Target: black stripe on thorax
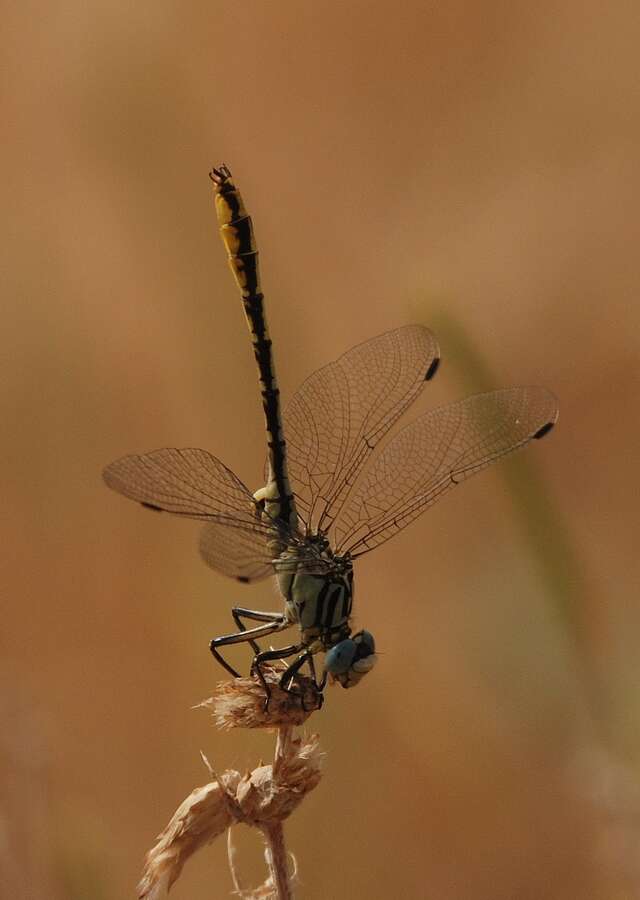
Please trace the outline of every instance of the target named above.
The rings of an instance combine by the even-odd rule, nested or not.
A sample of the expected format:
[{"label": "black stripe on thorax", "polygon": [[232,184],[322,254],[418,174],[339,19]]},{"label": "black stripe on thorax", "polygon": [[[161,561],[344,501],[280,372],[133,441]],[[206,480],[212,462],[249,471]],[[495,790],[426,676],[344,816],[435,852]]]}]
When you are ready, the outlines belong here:
[{"label": "black stripe on thorax", "polygon": [[343,591],[343,585],[338,584],[334,585],[334,589],[328,599],[325,622],[327,627],[333,627],[334,621],[335,613],[339,597],[340,597]]},{"label": "black stripe on thorax", "polygon": [[327,594],[331,586],[329,582],[326,582],[321,589],[316,599],[316,605],[314,625],[321,628],[325,623],[324,610]]},{"label": "black stripe on thorax", "polygon": [[341,616],[343,620],[348,619],[351,613],[352,595],[349,589],[345,589],[343,596],[343,602]]}]

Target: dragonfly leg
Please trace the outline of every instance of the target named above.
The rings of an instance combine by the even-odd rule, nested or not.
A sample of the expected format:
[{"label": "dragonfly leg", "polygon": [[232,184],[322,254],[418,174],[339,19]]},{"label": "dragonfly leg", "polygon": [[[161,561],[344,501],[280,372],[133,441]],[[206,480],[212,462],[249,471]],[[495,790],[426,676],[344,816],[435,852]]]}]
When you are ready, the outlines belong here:
[{"label": "dragonfly leg", "polygon": [[290,690],[292,682],[296,677],[304,664],[308,663],[312,679],[319,698],[319,705],[312,707],[308,710],[305,705],[304,698],[304,690],[302,693],[301,699],[303,710],[310,711],[317,708],[321,708],[323,700],[322,690],[317,680],[313,655],[309,650],[305,650],[285,671],[280,680],[280,685],[283,690]]},{"label": "dragonfly leg", "polygon": [[[250,621],[269,622],[274,622],[279,621],[283,618],[282,613],[276,612],[266,612],[237,607],[232,607],[232,615],[240,631],[247,631],[242,619],[244,618]],[[261,649],[255,640],[251,639],[249,642],[253,650],[255,655],[260,653]]]},{"label": "dragonfly leg", "polygon": [[271,691],[260,666],[264,663],[272,660],[283,659],[299,653],[302,648],[302,644],[295,644],[280,649],[276,649],[260,652],[254,658],[251,669],[252,673],[257,674],[261,682],[266,695],[265,704],[265,711],[268,711],[269,702],[271,697]]},{"label": "dragonfly leg", "polygon": [[320,681],[318,681],[316,671],[313,654],[310,653],[308,659],[309,667],[313,681],[318,692],[320,700],[320,708],[324,700],[323,693],[326,684],[328,674],[325,670]]},{"label": "dragonfly leg", "polygon": [[224,659],[218,649],[220,647],[238,643],[253,643],[255,638],[266,636],[289,627],[290,623],[286,621],[283,615],[279,615],[278,619],[248,630],[243,629],[238,632],[213,638],[210,643],[210,650],[217,661],[234,677],[241,677],[239,673]]},{"label": "dragonfly leg", "polygon": [[319,688],[319,684],[317,678],[313,654],[309,653],[308,656],[308,661],[309,667],[311,674],[311,676],[314,682],[315,686]]}]

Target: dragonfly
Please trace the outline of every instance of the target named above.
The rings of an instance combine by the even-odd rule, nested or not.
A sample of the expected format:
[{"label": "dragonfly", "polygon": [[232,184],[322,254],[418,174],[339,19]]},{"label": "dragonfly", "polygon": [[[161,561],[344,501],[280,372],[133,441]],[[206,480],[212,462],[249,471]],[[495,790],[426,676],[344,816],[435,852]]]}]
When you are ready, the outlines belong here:
[{"label": "dragonfly", "polygon": [[[200,558],[213,570],[240,582],[253,583],[275,575],[284,608],[271,612],[241,607],[231,608],[236,631],[211,639],[210,649],[217,660],[233,678],[241,675],[224,657],[222,648],[246,642],[254,653],[250,672],[262,681],[267,709],[271,692],[262,667],[285,660],[279,687],[294,694],[305,665],[321,703],[328,677],[346,689],[357,685],[377,662],[375,639],[365,628],[353,633],[354,562],[394,537],[461,482],[551,431],[558,417],[558,401],[550,391],[540,386],[522,386],[482,393],[424,413],[402,428],[394,427],[438,371],[441,355],[435,335],[423,325],[407,325],[373,337],[308,376],[282,412],[262,294],[253,225],[226,165],[211,172],[218,220],[232,272],[241,293],[258,369],[268,446],[265,485],[253,493],[230,468],[207,450],[166,448],[116,459],[103,472],[107,486],[147,508],[202,522],[199,545]],[[286,646],[264,649],[258,642],[296,626],[298,638]],[[322,672],[318,677],[314,657],[324,654]]]}]

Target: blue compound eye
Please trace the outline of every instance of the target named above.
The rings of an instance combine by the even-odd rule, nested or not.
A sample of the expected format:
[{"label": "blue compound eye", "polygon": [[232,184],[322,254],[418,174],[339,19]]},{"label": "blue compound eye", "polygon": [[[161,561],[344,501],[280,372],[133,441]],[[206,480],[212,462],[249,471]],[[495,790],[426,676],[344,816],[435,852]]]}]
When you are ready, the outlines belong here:
[{"label": "blue compound eye", "polygon": [[359,660],[375,653],[375,642],[373,636],[370,632],[363,630],[352,637],[357,646],[356,655]]},{"label": "blue compound eye", "polygon": [[346,639],[336,645],[328,651],[325,657],[324,665],[325,669],[333,675],[345,674],[349,670],[357,652],[357,646],[354,640]]}]

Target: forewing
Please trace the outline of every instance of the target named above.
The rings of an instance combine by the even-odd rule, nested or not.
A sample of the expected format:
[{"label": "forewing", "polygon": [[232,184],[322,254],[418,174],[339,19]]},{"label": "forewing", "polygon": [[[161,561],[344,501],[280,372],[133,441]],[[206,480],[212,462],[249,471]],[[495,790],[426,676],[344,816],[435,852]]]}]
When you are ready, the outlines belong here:
[{"label": "forewing", "polygon": [[146,454],[125,456],[106,467],[102,476],[109,487],[149,508],[207,522],[201,542],[201,554],[209,566],[231,577],[252,580],[265,577],[272,572],[269,544],[277,535],[272,525],[260,518],[252,495],[236,475],[214,456],[204,450],[189,448],[185,449],[161,449]]},{"label": "forewing", "polygon": [[557,419],[558,409],[556,398],[546,389],[538,387],[519,387],[473,396],[449,406],[430,411],[399,432],[365,471],[344,509],[336,528],[336,545],[339,553],[350,552],[355,557],[369,551],[397,533],[457,484],[501,458],[547,433]]},{"label": "forewing", "polygon": [[287,442],[289,473],[299,512],[307,525],[313,530],[320,528],[326,533],[337,516],[359,474],[376,445],[420,392],[426,380],[435,374],[439,353],[436,339],[428,329],[413,325],[385,333],[353,348],[338,359],[314,373],[299,388],[283,415],[284,431]]}]

